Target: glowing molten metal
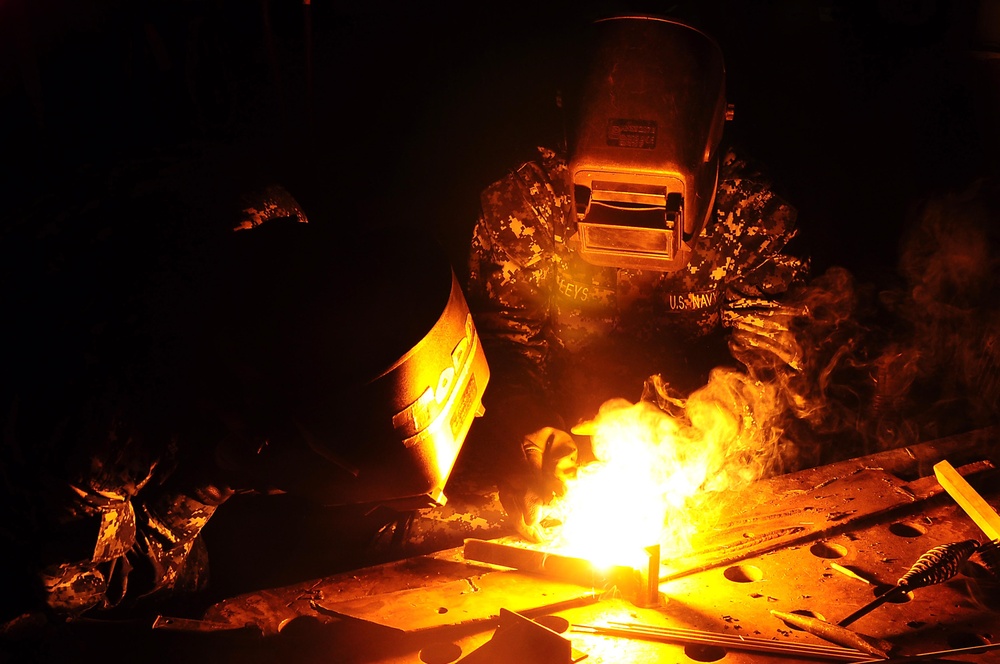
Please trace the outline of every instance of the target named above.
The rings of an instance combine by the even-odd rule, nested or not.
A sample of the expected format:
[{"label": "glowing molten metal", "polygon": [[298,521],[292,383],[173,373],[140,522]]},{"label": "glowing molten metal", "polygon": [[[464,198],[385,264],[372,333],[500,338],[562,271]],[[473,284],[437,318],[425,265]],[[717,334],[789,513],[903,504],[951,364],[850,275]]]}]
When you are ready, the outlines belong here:
[{"label": "glowing molten metal", "polygon": [[682,415],[673,416],[652,402],[615,400],[605,403],[595,419],[585,425],[585,432],[591,435],[595,461],[580,468],[577,477],[569,481],[564,497],[551,506],[550,519],[548,550],[584,558],[602,566],[615,564],[642,567],[645,547],[659,543],[664,561],[688,551],[693,534],[711,528],[733,491],[762,476],[780,455],[776,454],[780,431],[774,424],[777,411],[775,390],[737,373],[716,370],[708,384],[684,402]]}]

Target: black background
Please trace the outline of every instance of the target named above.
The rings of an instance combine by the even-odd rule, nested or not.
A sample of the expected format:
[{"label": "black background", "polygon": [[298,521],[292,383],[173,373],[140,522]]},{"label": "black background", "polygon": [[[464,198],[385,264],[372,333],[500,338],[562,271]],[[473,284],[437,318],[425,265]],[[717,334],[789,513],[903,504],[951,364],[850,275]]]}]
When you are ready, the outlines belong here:
[{"label": "black background", "polygon": [[292,0],[155,2],[17,2],[1,6],[0,146],[7,172],[2,183],[4,223],[30,229],[106,213],[134,226],[171,224],[170,214],[216,215],[234,193],[265,181],[280,181],[296,195],[314,221],[349,226],[401,223],[430,229],[448,247],[460,273],[480,189],[539,144],[553,144],[561,132],[554,93],[574,71],[573,31],[597,15],[645,10],[689,19],[717,37],[727,58],[729,96],[737,112],[727,131],[771,167],[783,192],[798,208],[819,269],[842,264],[864,278],[888,278],[893,271],[899,237],[915,204],[932,193],[964,184],[984,168],[984,129],[976,107],[983,83],[969,77],[972,50],[982,47],[982,9],[976,1],[811,1],[653,3],[401,2],[346,3],[318,0],[307,6]]},{"label": "black background", "polygon": [[[718,38],[727,59],[729,97],[737,112],[726,131],[771,167],[781,192],[795,205],[818,273],[835,264],[882,288],[895,284],[899,242],[921,202],[996,169],[988,158],[997,134],[980,101],[998,93],[972,74],[975,49],[984,48],[980,2],[964,1],[709,0],[689,3],[537,2],[361,2],[273,0],[161,1],[0,1],[0,212],[4,262],[0,269],[5,287],[23,280],[29,263],[19,252],[20,242],[54,239],[57,250],[86,254],[108,235],[127,229],[124,237],[173,237],[171,227],[224,223],[240,192],[278,181],[296,196],[313,222],[338,228],[393,227],[425,228],[444,245],[461,275],[481,189],[540,145],[553,145],[562,134],[555,93],[575,73],[574,34],[592,18],[617,12],[648,11],[689,19]],[[128,281],[143,260],[126,260],[127,244],[99,254],[107,279]],[[380,266],[358,264],[359,276]],[[31,294],[31,280],[16,287]]]}]

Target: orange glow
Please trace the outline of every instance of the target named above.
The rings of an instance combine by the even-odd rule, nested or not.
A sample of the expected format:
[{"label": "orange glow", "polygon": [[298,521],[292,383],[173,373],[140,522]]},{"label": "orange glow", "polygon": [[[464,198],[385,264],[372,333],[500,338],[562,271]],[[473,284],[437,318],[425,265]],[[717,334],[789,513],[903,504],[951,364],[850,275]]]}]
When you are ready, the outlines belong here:
[{"label": "orange glow", "polygon": [[689,551],[692,537],[700,530],[710,529],[718,517],[726,497],[768,471],[780,457],[780,432],[775,415],[780,411],[777,391],[738,373],[716,369],[707,385],[682,402],[682,412],[672,416],[653,402],[615,400],[604,403],[597,417],[586,425],[598,460],[581,468],[578,477],[569,482],[565,496],[550,506],[549,521],[560,524],[549,528],[547,550],[586,558],[599,565],[627,565],[643,568],[646,547],[659,543],[663,561]]}]

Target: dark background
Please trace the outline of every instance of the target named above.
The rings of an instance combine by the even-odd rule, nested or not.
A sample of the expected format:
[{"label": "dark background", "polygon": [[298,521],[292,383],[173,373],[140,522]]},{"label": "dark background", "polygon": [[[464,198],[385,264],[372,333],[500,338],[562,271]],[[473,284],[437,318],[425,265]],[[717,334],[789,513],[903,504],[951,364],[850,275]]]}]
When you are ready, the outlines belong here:
[{"label": "dark background", "polygon": [[[1000,11],[991,0],[914,0],[627,3],[601,2],[361,2],[273,0],[105,1],[94,0],[0,0],[0,242],[4,249],[0,284],[30,299],[38,260],[60,264],[68,252],[104,271],[95,284],[129,281],[144,269],[144,253],[129,257],[131,240],[163,237],[166,242],[199,225],[225,225],[242,192],[273,181],[296,195],[313,222],[346,229],[377,227],[425,228],[446,247],[460,275],[482,188],[540,145],[554,145],[563,134],[555,94],[575,73],[574,35],[592,18],[620,11],[652,11],[691,20],[718,38],[727,59],[729,97],[737,112],[726,131],[771,167],[780,191],[800,209],[800,225],[819,273],[836,264],[879,288],[895,286],[900,239],[923,201],[995,172],[997,76],[991,84],[978,51],[1000,49]],[[55,330],[45,341],[59,344],[61,312],[47,312]],[[20,248],[36,241],[54,249],[25,255]],[[276,520],[291,532],[298,522],[285,516]],[[361,277],[379,264],[357,265]],[[238,591],[239,568],[227,580]]]},{"label": "dark background", "polygon": [[0,183],[4,226],[32,230],[104,215],[135,227],[170,224],[175,216],[219,216],[237,191],[278,180],[296,195],[314,221],[349,227],[398,223],[430,228],[450,250],[460,272],[480,189],[539,144],[554,144],[561,132],[554,94],[574,72],[573,32],[593,17],[621,11],[652,11],[688,19],[718,37],[727,58],[729,95],[737,110],[728,132],[769,165],[787,197],[797,206],[818,267],[842,264],[864,278],[883,279],[893,272],[898,237],[916,203],[937,192],[963,185],[985,168],[990,127],[984,125],[984,79],[976,76],[974,51],[996,47],[996,3],[975,0],[704,2],[505,2],[347,3],[318,0],[307,6],[293,0],[149,2],[9,0],[0,5],[0,144],[6,174]]}]

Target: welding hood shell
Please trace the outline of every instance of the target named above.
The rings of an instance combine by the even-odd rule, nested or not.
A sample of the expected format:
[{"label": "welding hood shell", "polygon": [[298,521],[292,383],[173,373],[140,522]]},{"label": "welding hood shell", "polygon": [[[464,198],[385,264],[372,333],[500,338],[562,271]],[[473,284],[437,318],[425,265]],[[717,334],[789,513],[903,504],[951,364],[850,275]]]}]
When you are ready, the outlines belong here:
[{"label": "welding hood shell", "polygon": [[225,267],[227,290],[209,301],[218,324],[212,326],[217,340],[204,362],[223,366],[214,373],[240,377],[239,383],[214,392],[226,392],[232,409],[251,422],[250,433],[261,437],[245,461],[266,486],[326,505],[382,505],[403,510],[444,503],[444,487],[474,419],[482,411],[481,400],[490,372],[461,287],[442,248],[423,234],[394,232],[349,236],[342,232],[324,232],[310,224],[269,224],[239,234],[238,260]]},{"label": "welding hood shell", "polygon": [[[438,285],[437,318],[409,348],[382,372],[362,385],[345,403],[365,409],[364,449],[349,446],[346,451],[333,453],[350,464],[353,480],[344,484],[342,497],[333,496],[325,502],[378,503],[401,509],[426,507],[445,503],[444,487],[475,417],[482,413],[481,399],[489,376],[489,370],[479,338],[459,283],[453,272],[449,270],[449,280]],[[321,454],[330,447],[321,443],[316,449]]]},{"label": "welding hood shell", "polygon": [[725,71],[721,49],[713,39],[686,24],[656,17],[628,16],[598,20],[594,25],[594,55],[579,101],[569,161],[578,226],[571,242],[586,261],[599,265],[673,271],[687,263],[690,241],[702,230],[712,210],[718,175],[718,148],[726,118]]}]

